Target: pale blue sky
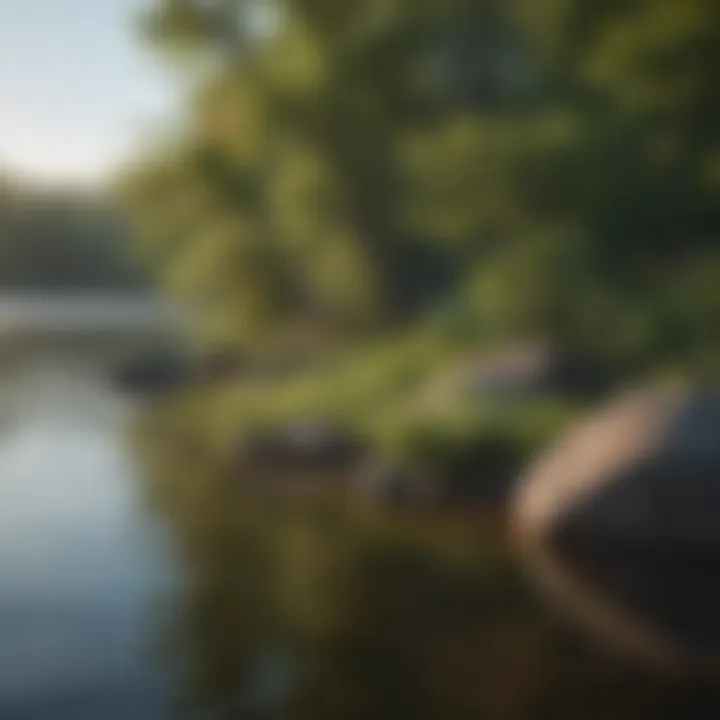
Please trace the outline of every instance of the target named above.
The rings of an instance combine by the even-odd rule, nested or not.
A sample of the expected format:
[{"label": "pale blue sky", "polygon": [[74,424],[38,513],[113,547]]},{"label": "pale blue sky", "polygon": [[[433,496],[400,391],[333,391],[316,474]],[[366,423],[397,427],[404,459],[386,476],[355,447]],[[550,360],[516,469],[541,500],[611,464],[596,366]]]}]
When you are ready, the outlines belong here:
[{"label": "pale blue sky", "polygon": [[127,157],[149,123],[156,123],[170,114],[173,107],[171,85],[159,62],[140,46],[133,33],[132,20],[138,8],[155,0],[0,0],[0,169],[9,168],[42,180],[85,183],[106,177],[116,165]]}]

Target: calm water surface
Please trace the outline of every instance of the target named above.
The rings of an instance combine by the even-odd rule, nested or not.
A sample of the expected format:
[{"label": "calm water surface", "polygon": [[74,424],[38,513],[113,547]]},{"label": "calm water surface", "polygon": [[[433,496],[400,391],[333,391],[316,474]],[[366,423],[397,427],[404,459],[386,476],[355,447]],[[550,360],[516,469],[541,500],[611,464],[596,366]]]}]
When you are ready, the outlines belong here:
[{"label": "calm water surface", "polygon": [[[66,331],[42,334],[47,315],[34,324],[32,341],[0,341],[0,720],[163,720],[167,718],[354,720],[522,720],[572,718],[711,718],[703,708],[720,708],[720,685],[657,676],[569,632],[559,613],[548,613],[529,591],[497,526],[497,517],[464,518],[369,515],[338,507],[296,508],[244,502],[239,486],[207,470],[197,444],[167,440],[167,433],[145,437],[155,462],[131,453],[126,430],[140,410],[108,388],[105,372],[118,353],[142,343],[122,317],[99,337],[86,316],[81,338]],[[663,574],[650,574],[642,557],[631,569],[612,559],[584,557],[582,564],[612,569],[607,584],[619,573],[639,580],[643,596],[663,596],[673,607],[660,618],[674,620],[681,606]],[[714,558],[671,584],[699,593],[718,568]]]},{"label": "calm water surface", "polygon": [[40,342],[36,336],[31,343],[0,347],[0,716],[3,720],[151,718],[167,717],[168,693],[148,628],[157,625],[158,602],[173,584],[174,564],[163,530],[148,514],[140,500],[137,468],[123,442],[124,428],[134,409],[108,389],[104,375],[113,352],[106,352],[107,338],[79,343],[66,337]]}]

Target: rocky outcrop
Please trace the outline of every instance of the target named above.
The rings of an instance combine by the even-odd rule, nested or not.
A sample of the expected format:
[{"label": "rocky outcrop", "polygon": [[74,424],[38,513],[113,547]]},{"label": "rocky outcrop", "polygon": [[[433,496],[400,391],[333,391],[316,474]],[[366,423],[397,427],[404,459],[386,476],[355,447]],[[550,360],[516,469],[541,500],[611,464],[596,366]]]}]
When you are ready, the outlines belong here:
[{"label": "rocky outcrop", "polygon": [[520,551],[535,579],[572,615],[616,645],[648,659],[716,666],[720,670],[720,581],[720,410],[720,391],[668,386],[634,392],[612,403],[579,425],[534,464],[520,481],[513,505],[512,522]]},{"label": "rocky outcrop", "polygon": [[720,391],[692,391],[675,387],[634,393],[611,405],[574,429],[533,467],[519,487],[516,505],[516,524],[523,534],[545,536],[549,533],[609,534],[647,542],[706,546],[710,543],[720,547]]}]

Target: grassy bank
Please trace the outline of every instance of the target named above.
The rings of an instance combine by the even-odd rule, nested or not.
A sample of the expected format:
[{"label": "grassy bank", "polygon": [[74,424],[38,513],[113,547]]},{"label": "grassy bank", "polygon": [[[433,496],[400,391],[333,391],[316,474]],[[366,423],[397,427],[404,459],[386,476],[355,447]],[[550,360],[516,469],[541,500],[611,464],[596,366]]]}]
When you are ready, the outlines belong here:
[{"label": "grassy bank", "polygon": [[464,476],[482,483],[484,471],[499,471],[512,476],[535,451],[556,436],[581,409],[581,403],[551,396],[509,403],[493,403],[478,394],[446,387],[459,366],[478,351],[460,343],[449,343],[440,336],[426,333],[385,341],[316,364],[315,368],[270,381],[242,380],[228,384],[185,390],[154,404],[145,418],[145,432],[159,439],[202,452],[210,464],[219,466],[226,462],[248,437],[291,419],[320,418],[362,439],[369,456],[383,458],[402,466],[433,470],[439,477]]}]

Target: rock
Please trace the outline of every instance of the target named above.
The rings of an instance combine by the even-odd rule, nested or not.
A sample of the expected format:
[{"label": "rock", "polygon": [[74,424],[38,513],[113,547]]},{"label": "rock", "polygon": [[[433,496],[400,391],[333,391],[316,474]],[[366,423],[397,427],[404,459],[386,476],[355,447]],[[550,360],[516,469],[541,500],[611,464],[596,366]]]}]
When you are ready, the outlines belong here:
[{"label": "rock", "polygon": [[395,507],[433,508],[448,510],[465,510],[483,508],[497,508],[506,503],[514,476],[505,459],[483,452],[481,458],[467,458],[453,467],[440,467],[431,463],[416,463],[412,465],[405,465],[386,459],[371,457],[359,467],[353,481],[359,496],[377,504]]},{"label": "rock", "polygon": [[428,408],[442,410],[459,402],[499,403],[504,404],[521,402],[557,395],[581,396],[592,395],[605,384],[606,380],[600,370],[587,360],[574,353],[541,343],[527,343],[502,347],[494,351],[466,357],[430,381],[422,393],[421,404]]},{"label": "rock", "polygon": [[243,446],[242,461],[254,467],[267,467],[288,471],[316,472],[345,471],[362,456],[362,443],[353,433],[329,421],[311,418],[305,418],[287,422],[274,428],[256,433]]},{"label": "rock", "polygon": [[371,457],[361,465],[353,479],[354,489],[359,496],[375,504],[391,507],[423,507],[436,504],[440,498],[438,482],[428,473],[404,467],[392,461]]},{"label": "rock", "polygon": [[522,477],[513,502],[512,523],[519,548],[530,572],[554,602],[603,639],[640,658],[677,666],[720,669],[720,418],[720,391],[667,386],[634,392],[613,402],[573,429]]},{"label": "rock", "polygon": [[166,353],[151,353],[153,354],[139,355],[122,361],[112,372],[112,380],[121,389],[128,392],[140,394],[152,394],[177,388],[188,383],[193,374],[192,366],[184,357],[178,354]]},{"label": "rock", "polygon": [[529,344],[504,348],[490,355],[478,364],[471,378],[471,390],[487,398],[500,400],[531,399],[538,396],[561,394],[575,395],[584,393],[593,383],[595,373],[590,367],[588,362],[567,350],[560,349],[547,344]]},{"label": "rock", "polygon": [[232,351],[218,350],[194,358],[181,352],[165,351],[157,351],[140,354],[127,358],[119,363],[112,373],[113,380],[122,389],[133,393],[148,394],[193,386],[197,386],[233,380],[240,376],[246,369],[246,365],[242,357]]}]

